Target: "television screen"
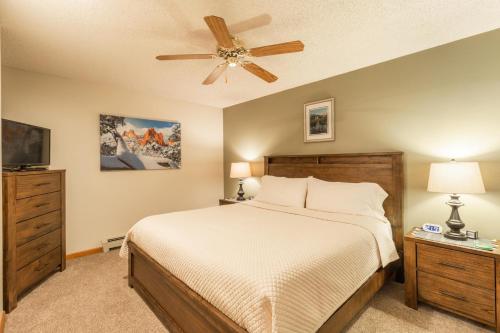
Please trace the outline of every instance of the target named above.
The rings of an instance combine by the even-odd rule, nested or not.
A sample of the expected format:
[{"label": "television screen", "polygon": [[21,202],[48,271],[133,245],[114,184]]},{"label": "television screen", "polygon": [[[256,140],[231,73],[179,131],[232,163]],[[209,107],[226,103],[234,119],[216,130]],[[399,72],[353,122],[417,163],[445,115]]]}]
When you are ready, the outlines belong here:
[{"label": "television screen", "polygon": [[14,168],[18,167],[35,166],[45,166],[50,164],[50,130],[45,128],[30,125],[8,120],[2,118],[2,161],[3,167],[10,167]]}]

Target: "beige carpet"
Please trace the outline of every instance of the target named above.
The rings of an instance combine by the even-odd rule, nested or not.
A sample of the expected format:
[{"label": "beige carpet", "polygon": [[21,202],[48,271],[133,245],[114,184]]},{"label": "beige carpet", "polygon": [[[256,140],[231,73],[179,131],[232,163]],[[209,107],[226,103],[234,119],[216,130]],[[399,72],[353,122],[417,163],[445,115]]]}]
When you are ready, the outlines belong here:
[{"label": "beige carpet", "polygon": [[[23,332],[108,332],[166,332],[161,323],[132,289],[128,288],[125,277],[127,273],[127,261],[118,257],[117,251],[69,261],[66,270],[62,273],[57,273],[19,302],[18,308],[7,316],[6,333]],[[493,332],[485,327],[438,310],[422,305],[417,312],[408,308],[403,304],[403,288],[400,284],[392,283],[384,287],[348,328],[346,332],[401,332]]]}]

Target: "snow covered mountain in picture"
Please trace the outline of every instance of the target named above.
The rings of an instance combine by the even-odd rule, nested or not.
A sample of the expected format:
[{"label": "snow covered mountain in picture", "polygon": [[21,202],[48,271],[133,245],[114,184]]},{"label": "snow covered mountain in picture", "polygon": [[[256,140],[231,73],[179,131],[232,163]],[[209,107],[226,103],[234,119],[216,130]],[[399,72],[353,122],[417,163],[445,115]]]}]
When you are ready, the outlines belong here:
[{"label": "snow covered mountain in picture", "polygon": [[150,120],[134,118],[106,115],[100,115],[100,156],[101,170],[135,170],[158,169],[179,169],[181,165],[181,130],[179,122]]}]

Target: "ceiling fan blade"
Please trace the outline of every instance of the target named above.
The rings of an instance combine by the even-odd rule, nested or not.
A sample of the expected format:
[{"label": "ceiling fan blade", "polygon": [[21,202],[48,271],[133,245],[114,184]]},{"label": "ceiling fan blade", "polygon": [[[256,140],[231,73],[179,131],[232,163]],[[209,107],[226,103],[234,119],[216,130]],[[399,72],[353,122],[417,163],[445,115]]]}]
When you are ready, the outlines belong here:
[{"label": "ceiling fan blade", "polygon": [[176,55],[160,55],[155,58],[158,60],[180,60],[199,59],[212,59],[216,57],[216,55],[212,54],[180,54]]},{"label": "ceiling fan blade", "polygon": [[219,77],[226,69],[228,65],[227,63],[223,63],[219,65],[209,74],[209,76],[202,82],[204,85],[208,85],[214,83]]},{"label": "ceiling fan blade", "polygon": [[223,18],[215,16],[207,16],[203,18],[212,32],[219,45],[225,48],[233,48],[234,46],[231,36],[229,33],[227,26]]},{"label": "ceiling fan blade", "polygon": [[303,51],[305,45],[300,41],[293,41],[277,44],[253,48],[249,50],[251,55],[255,57],[258,57],[274,55],[287,53],[298,52]]},{"label": "ceiling fan blade", "polygon": [[279,78],[274,75],[256,64],[251,62],[247,62],[247,63],[242,64],[242,67],[251,73],[255,75],[269,83],[276,81]]}]

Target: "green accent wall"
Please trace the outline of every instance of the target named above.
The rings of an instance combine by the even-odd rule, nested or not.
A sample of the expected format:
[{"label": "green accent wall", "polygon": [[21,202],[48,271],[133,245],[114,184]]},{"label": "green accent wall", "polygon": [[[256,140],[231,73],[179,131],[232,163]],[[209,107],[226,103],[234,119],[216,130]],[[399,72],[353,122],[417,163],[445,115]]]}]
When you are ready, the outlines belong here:
[{"label": "green accent wall", "polygon": [[[237,181],[229,178],[230,162],[250,160],[256,177],[245,180],[245,189],[251,196],[258,188],[258,178],[263,172],[263,156],[273,154],[303,154],[392,151],[403,151],[405,155],[405,229],[428,222],[445,224],[451,209],[443,203],[449,198],[446,194],[428,193],[426,189],[430,162],[454,159],[461,161],[479,161],[482,171],[487,193],[482,195],[463,195],[465,206],[460,211],[468,229],[477,229],[482,237],[500,238],[500,29],[365,68],[229,107],[224,109],[224,173],[226,198],[234,196],[237,190]],[[335,142],[303,143],[303,103],[335,97]],[[336,60],[333,54],[323,65]]]}]

